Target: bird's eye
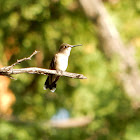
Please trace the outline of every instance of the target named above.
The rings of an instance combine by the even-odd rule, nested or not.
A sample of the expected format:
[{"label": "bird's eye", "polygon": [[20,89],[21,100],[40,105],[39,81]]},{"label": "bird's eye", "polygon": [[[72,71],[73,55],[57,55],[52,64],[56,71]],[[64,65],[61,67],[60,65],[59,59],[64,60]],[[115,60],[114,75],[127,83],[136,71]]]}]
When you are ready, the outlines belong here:
[{"label": "bird's eye", "polygon": [[64,47],[67,48],[67,46]]}]

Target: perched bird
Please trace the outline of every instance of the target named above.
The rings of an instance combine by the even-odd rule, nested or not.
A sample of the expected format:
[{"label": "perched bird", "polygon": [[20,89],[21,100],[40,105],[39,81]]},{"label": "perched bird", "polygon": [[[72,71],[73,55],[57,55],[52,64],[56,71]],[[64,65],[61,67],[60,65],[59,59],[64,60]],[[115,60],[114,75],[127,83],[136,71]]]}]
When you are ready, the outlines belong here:
[{"label": "perched bird", "polygon": [[[80,45],[70,45],[66,43],[62,43],[64,44],[61,44],[59,51],[55,54],[50,64],[50,69],[52,70],[56,70],[61,72],[66,70],[68,65],[68,59],[70,54],[71,48],[78,46],[82,46]],[[44,85],[44,89],[45,91],[48,87],[51,91],[52,92],[54,92],[56,89],[56,83],[60,77],[60,76],[52,74],[49,74]]]}]

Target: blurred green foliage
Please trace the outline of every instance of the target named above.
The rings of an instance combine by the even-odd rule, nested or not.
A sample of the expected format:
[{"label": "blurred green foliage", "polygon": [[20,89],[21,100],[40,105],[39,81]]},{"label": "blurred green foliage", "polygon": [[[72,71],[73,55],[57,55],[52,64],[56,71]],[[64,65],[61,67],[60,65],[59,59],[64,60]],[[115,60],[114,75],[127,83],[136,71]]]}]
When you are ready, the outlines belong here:
[{"label": "blurred green foliage", "polygon": [[[86,17],[77,1],[71,0],[26,0],[22,1],[18,0],[0,0],[0,60],[3,65],[10,65],[18,59],[29,56],[34,50],[40,50],[39,54],[33,57],[31,61],[26,61],[15,67],[20,68],[34,66],[48,68],[53,55],[58,49],[59,45],[63,42],[71,44],[83,44],[83,47],[78,47],[73,49],[70,57],[68,71],[78,73],[82,73],[89,78],[85,80],[73,79],[64,77],[60,78],[57,87],[56,93],[51,93],[42,89],[47,76],[39,75],[20,74],[15,76],[17,80],[11,80],[10,88],[11,88],[16,97],[16,101],[12,108],[13,108],[13,115],[27,123],[16,123],[0,120],[0,140],[43,140],[52,139],[57,140],[59,139],[64,140],[68,139],[73,140],[91,139],[106,140],[138,140],[140,136],[139,132],[140,128],[140,114],[139,110],[134,110],[130,100],[126,95],[121,85],[117,80],[118,67],[118,63],[116,59],[109,61],[106,59],[103,53],[98,47],[99,44],[97,35],[93,23]],[[138,0],[124,0],[112,5],[108,3],[105,4],[109,12],[114,23],[118,29],[124,42],[133,45],[137,51],[136,60],[140,65],[140,58],[138,57],[140,53],[140,27],[139,29],[140,21],[140,4]],[[55,113],[63,107],[69,111],[71,117],[76,117],[88,115],[93,117],[93,121],[88,126],[81,128],[66,129],[64,130],[40,126],[39,123],[43,120],[50,120]],[[27,122],[33,122],[31,124]]]}]

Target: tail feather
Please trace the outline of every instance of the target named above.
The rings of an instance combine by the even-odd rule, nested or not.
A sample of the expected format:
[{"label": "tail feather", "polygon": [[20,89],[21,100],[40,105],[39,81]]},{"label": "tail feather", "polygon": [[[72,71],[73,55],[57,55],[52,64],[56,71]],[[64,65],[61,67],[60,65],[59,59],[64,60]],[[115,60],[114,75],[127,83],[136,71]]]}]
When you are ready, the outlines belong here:
[{"label": "tail feather", "polygon": [[49,76],[48,76],[45,82],[44,86],[44,90],[47,90],[45,89],[49,88]]},{"label": "tail feather", "polygon": [[50,86],[49,88],[51,92],[55,92],[56,88],[56,83],[53,82]]},{"label": "tail feather", "polygon": [[[52,80],[52,77],[51,77],[52,75],[50,75],[47,78],[44,85],[44,90],[46,90],[48,88],[51,90],[51,92],[55,92],[56,89],[56,83],[60,76],[57,76],[56,79],[53,82],[52,81],[50,82],[50,80]],[[50,83],[49,83],[50,82]]]}]

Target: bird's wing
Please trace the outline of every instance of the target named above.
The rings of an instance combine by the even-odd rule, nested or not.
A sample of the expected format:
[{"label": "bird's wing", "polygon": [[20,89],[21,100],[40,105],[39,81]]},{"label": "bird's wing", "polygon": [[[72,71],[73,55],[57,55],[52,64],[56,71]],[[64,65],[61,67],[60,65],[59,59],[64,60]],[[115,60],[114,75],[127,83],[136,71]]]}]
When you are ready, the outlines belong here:
[{"label": "bird's wing", "polygon": [[[53,92],[54,92],[56,88],[56,83],[58,80],[60,76],[58,76],[54,74],[49,74],[47,79],[44,85],[44,89],[50,88],[49,89]],[[50,67],[49,68],[53,70],[55,70],[56,66],[56,57],[55,55],[52,59],[51,64],[50,62]]]},{"label": "bird's wing", "polygon": [[[51,85],[56,79],[57,75],[51,74],[49,74],[48,79],[49,85]],[[52,59],[52,60],[50,64],[50,69],[55,70],[56,68],[56,57],[55,55]]]},{"label": "bird's wing", "polygon": [[49,68],[54,70],[55,69],[55,65],[56,61],[55,56],[54,56],[51,61],[50,66]]}]

